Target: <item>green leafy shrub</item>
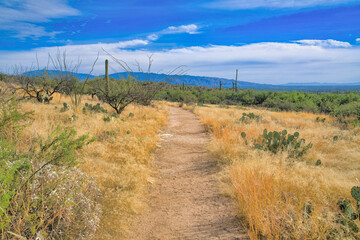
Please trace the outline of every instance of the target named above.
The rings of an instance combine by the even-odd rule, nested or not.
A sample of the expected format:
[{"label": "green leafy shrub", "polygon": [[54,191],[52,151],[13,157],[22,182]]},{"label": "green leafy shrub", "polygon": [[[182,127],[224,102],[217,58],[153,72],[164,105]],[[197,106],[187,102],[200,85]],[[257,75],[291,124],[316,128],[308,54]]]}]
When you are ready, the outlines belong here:
[{"label": "green leafy shrub", "polygon": [[21,149],[16,145],[21,139],[21,130],[28,122],[30,113],[18,113],[16,101],[6,101],[0,96],[1,113],[0,118],[0,231],[3,239],[60,239],[86,239],[91,238],[99,223],[100,210],[95,200],[99,197],[99,191],[91,180],[83,173],[77,170],[77,151],[93,141],[88,135],[77,136],[75,129],[58,127],[54,128],[47,138],[37,138],[27,149]]},{"label": "green leafy shrub", "polygon": [[276,153],[280,151],[286,151],[289,153],[289,157],[297,158],[303,156],[312,146],[312,142],[307,145],[305,143],[305,139],[299,137],[298,131],[293,134],[287,134],[287,129],[280,132],[275,131],[271,132],[267,132],[267,129],[264,129],[263,134],[259,136],[254,145],[257,149],[265,151],[269,151],[273,153]]},{"label": "green leafy shrub", "polygon": [[6,139],[16,141],[19,136],[21,131],[27,124],[28,120],[32,119],[31,117],[34,112],[19,113],[17,106],[17,101],[12,98],[6,99],[0,97],[0,139]]},{"label": "green leafy shrub", "polygon": [[85,135],[76,137],[76,130],[57,126],[47,139],[40,139],[37,147],[28,153],[19,153],[16,149],[14,143],[5,140],[1,140],[0,159],[0,216],[1,220],[0,230],[4,232],[11,232],[30,239],[43,237],[61,239],[74,235],[78,237],[91,235],[96,228],[98,223],[99,210],[94,200],[98,197],[99,191],[95,188],[93,183],[87,179],[86,175],[78,171],[75,167],[77,163],[77,156],[76,151],[92,141]]}]

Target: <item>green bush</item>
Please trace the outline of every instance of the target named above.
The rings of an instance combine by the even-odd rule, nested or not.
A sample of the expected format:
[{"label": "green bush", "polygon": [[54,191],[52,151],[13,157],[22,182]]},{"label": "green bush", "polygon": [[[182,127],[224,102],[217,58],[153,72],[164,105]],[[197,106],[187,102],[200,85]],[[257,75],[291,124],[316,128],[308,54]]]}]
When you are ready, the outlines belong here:
[{"label": "green bush", "polygon": [[100,210],[95,200],[99,195],[99,191],[86,175],[77,170],[77,150],[95,140],[86,135],[76,136],[75,129],[58,127],[54,128],[46,139],[36,138],[27,149],[21,149],[17,144],[22,141],[21,130],[29,120],[30,113],[23,114],[18,111],[16,101],[2,101],[5,99],[0,97],[1,110],[0,121],[0,231],[4,239],[24,238],[29,239],[78,239],[89,238],[95,231],[99,222]]},{"label": "green bush", "polygon": [[[228,105],[234,105],[257,106],[264,107],[278,111],[302,111],[316,113],[324,113],[334,116],[340,120],[338,121],[346,126],[357,126],[360,119],[360,95],[358,92],[344,93],[314,93],[291,91],[293,92],[281,91],[274,92],[270,91],[255,91],[251,89],[235,91],[231,89],[222,89],[221,91],[217,89],[194,86],[187,86],[187,90],[180,90],[180,86],[176,85],[171,85],[157,93],[156,99],[179,102],[184,101],[196,101],[203,104],[219,104],[224,103]],[[317,121],[323,121],[322,118]]]}]

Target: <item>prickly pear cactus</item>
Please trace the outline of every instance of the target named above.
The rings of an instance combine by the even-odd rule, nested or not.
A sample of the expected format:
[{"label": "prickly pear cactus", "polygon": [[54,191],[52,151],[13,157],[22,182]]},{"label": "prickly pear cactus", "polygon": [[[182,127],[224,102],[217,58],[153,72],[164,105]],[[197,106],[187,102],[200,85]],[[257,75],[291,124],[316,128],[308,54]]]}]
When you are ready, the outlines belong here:
[{"label": "prickly pear cactus", "polygon": [[337,204],[344,215],[348,217],[348,218],[352,220],[356,220],[358,218],[358,214],[355,211],[352,205],[351,206],[351,201],[348,199],[346,199],[340,198]]},{"label": "prickly pear cactus", "polygon": [[250,123],[253,120],[259,121],[263,118],[262,117],[251,112],[247,114],[245,113],[241,114],[244,115],[240,118],[240,122],[246,123]]},{"label": "prickly pear cactus", "polygon": [[248,144],[247,141],[246,137],[246,133],[244,131],[243,133],[242,131],[241,136],[244,140],[246,145]]},{"label": "prickly pear cactus", "polygon": [[360,202],[360,187],[354,186],[351,190],[351,194],[354,199],[358,202]]},{"label": "prickly pear cactus", "polygon": [[305,139],[299,139],[299,135],[298,131],[293,134],[288,134],[287,130],[268,132],[267,133],[267,129],[264,129],[263,134],[259,136],[258,140],[255,142],[254,147],[261,150],[267,151],[271,151],[272,153],[276,153],[280,151],[289,151],[289,157],[293,157],[295,158],[300,157],[305,154],[306,151],[312,147],[312,144],[305,145]]},{"label": "prickly pear cactus", "polygon": [[263,138],[266,139],[267,137],[267,129],[264,129],[263,134]]},{"label": "prickly pear cactus", "polygon": [[246,138],[246,133],[244,132],[242,132],[241,135],[242,138]]}]

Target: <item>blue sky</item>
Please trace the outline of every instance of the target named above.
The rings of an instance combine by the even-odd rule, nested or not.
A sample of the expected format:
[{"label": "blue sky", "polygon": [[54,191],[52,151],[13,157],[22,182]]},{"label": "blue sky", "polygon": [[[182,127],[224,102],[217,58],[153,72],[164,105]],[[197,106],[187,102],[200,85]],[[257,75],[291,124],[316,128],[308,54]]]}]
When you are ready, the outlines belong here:
[{"label": "blue sky", "polygon": [[[104,49],[116,57],[131,63],[138,61],[145,66],[148,55],[153,54],[153,71],[166,71],[180,65],[186,65],[187,74],[195,75],[234,78],[235,69],[239,69],[240,80],[265,83],[310,82],[360,82],[360,0],[216,0],[148,1],[144,0],[100,1],[78,0],[63,1],[59,0],[0,0],[0,70],[8,72],[15,63],[30,68],[35,63],[36,55],[42,67],[47,64],[48,54],[66,50],[69,61],[76,61],[81,58],[80,72],[87,72],[99,51],[100,59],[95,68],[95,74],[102,74],[103,60],[107,57]],[[113,63],[113,71],[119,70]]]}]

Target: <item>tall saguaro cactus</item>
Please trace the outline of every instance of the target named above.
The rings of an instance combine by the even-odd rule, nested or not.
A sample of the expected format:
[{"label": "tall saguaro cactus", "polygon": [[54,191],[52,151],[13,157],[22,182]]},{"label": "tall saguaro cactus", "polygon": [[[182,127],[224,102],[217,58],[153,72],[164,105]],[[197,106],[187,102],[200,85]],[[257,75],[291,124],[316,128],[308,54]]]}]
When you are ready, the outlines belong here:
[{"label": "tall saguaro cactus", "polygon": [[237,87],[238,73],[238,69],[236,69],[236,75],[235,86],[235,90],[236,92],[238,88]]},{"label": "tall saguaro cactus", "polygon": [[108,67],[108,59],[106,59],[105,62],[105,73],[106,87],[107,95],[109,92],[109,82]]},{"label": "tall saguaro cactus", "polygon": [[219,83],[220,87],[220,90],[222,90],[222,84],[221,79]]}]

